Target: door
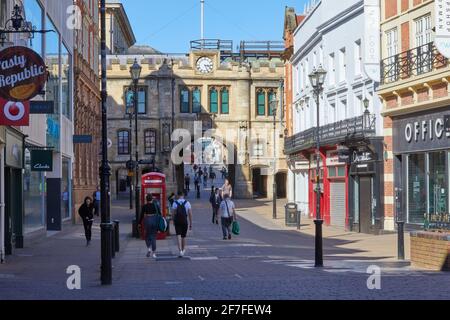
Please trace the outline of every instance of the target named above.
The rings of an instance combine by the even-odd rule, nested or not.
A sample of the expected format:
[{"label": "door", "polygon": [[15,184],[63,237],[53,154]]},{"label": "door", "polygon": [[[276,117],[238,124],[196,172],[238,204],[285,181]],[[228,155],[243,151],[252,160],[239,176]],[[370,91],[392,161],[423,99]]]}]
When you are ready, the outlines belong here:
[{"label": "door", "polygon": [[345,228],[346,214],[346,186],[345,182],[331,182],[330,185],[330,225]]},{"label": "door", "polygon": [[12,211],[13,213],[12,204],[11,198],[12,200],[11,177],[11,171],[9,168],[5,168],[5,217],[4,226],[5,254],[11,256],[13,247],[13,226]]},{"label": "door", "polygon": [[360,177],[360,185],[359,183],[360,188],[359,192],[360,198],[359,204],[360,210],[360,233],[371,233],[372,219],[372,177]]}]

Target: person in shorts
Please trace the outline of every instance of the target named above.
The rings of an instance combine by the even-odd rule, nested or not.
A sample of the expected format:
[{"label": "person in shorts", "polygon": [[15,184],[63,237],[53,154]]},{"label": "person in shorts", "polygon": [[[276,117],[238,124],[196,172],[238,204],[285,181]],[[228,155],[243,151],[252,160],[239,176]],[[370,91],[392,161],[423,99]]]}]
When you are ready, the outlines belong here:
[{"label": "person in shorts", "polygon": [[186,238],[188,230],[192,230],[192,209],[191,205],[188,201],[184,199],[184,192],[178,192],[178,199],[173,203],[172,210],[172,214],[176,233],[178,242],[179,254],[180,259],[185,255],[186,247]]}]

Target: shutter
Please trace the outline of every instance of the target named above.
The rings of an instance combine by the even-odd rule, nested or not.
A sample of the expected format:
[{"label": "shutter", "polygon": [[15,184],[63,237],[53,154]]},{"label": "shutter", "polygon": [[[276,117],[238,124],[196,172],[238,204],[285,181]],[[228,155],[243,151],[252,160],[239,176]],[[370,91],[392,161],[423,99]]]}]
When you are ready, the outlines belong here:
[{"label": "shutter", "polygon": [[345,228],[346,205],[345,201],[346,197],[346,193],[345,182],[334,182],[330,184],[330,212],[331,220],[330,224],[333,226]]}]

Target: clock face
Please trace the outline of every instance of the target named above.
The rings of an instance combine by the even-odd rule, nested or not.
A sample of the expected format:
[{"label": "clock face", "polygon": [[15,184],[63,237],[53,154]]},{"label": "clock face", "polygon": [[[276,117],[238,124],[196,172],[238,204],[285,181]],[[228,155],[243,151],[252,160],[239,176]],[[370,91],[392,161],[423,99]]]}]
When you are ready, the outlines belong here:
[{"label": "clock face", "polygon": [[214,66],[212,59],[211,59],[207,57],[202,57],[198,59],[196,66],[198,71],[204,74],[211,73],[213,70],[213,64]]}]

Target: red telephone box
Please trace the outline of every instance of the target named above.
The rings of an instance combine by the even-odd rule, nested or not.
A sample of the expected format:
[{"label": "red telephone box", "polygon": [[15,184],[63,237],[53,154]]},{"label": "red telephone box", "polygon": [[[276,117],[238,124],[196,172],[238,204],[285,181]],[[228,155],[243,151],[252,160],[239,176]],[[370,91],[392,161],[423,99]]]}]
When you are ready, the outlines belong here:
[{"label": "red telephone box", "polygon": [[[141,183],[142,190],[141,195],[141,203],[144,204],[146,203],[146,198],[147,194],[152,194],[153,198],[157,200],[160,206],[163,217],[167,218],[167,208],[166,185],[166,175],[159,173],[149,173],[142,176]],[[163,240],[166,238],[167,234],[158,232],[157,240]]]}]

